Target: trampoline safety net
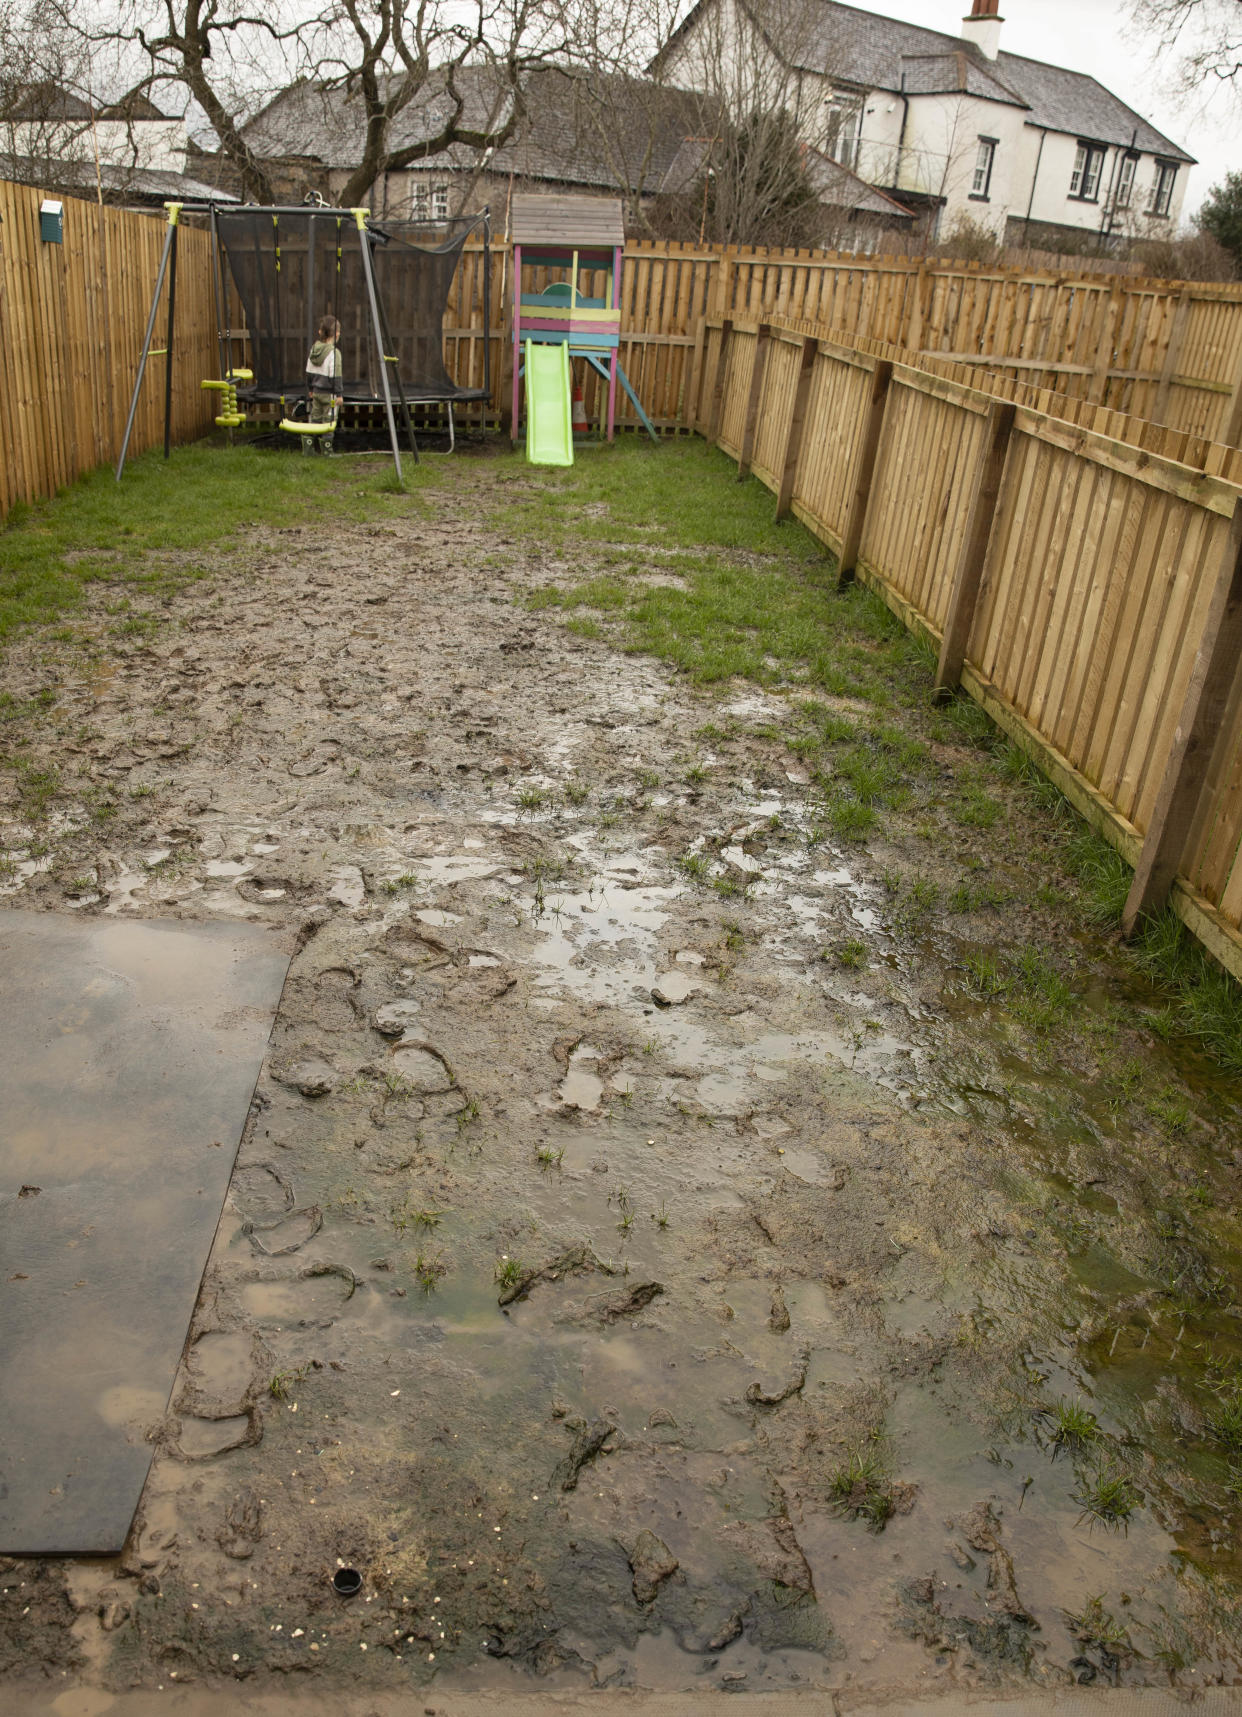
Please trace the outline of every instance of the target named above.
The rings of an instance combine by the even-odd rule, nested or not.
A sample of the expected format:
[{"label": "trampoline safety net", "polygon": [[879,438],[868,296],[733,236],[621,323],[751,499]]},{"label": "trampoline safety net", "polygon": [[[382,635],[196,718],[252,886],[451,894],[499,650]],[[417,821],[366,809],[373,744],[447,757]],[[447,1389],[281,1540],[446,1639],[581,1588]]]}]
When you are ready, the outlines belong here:
[{"label": "trampoline safety net", "polygon": [[480,216],[426,225],[387,221],[361,233],[350,211],[312,207],[292,213],[243,208],[217,209],[218,234],[246,317],[254,382],[238,390],[240,397],[255,399],[297,398],[306,391],[305,363],[321,317],[333,314],[339,321],[345,401],[372,404],[383,398],[360,246],[369,241],[378,296],[405,397],[411,402],[485,399],[488,390],[461,388],[448,375],[443,358],[442,319],[465,240],[480,225]]}]

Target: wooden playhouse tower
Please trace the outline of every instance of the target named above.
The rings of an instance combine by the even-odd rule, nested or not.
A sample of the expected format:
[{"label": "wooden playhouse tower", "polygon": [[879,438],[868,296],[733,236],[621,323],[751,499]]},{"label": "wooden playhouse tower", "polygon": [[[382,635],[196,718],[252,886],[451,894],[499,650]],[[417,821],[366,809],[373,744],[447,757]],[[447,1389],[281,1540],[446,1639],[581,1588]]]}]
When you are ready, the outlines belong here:
[{"label": "wooden playhouse tower", "polygon": [[[624,248],[623,213],[621,199],[518,193],[513,196],[510,222],[513,244],[513,366],[512,435],[518,440],[524,344],[567,344],[570,359],[581,357],[607,382],[607,414],[601,414],[609,442],[614,438],[618,383],[622,386],[653,441],[658,438],[619,361],[621,314],[620,301]],[[567,275],[535,292],[523,292],[523,268],[539,268]],[[595,295],[588,295],[579,288],[582,274],[594,276]]]}]

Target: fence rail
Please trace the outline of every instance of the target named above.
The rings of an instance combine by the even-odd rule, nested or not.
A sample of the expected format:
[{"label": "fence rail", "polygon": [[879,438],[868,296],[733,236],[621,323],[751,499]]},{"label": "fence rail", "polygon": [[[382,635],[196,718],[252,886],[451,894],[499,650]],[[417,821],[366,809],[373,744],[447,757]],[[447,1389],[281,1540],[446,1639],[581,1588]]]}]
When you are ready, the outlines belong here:
[{"label": "fence rail", "polygon": [[[777,514],[791,511],[838,554],[843,576],[856,569],[907,623],[939,643],[941,687],[962,683],[1145,877],[1161,855],[1177,912],[1225,966],[1242,974],[1242,487],[903,361],[777,323],[720,318],[708,323],[692,410],[696,426],[777,493]],[[1150,886],[1140,905],[1157,904]]]},{"label": "fence rail", "polygon": [[[0,181],[0,294],[5,324],[0,337],[0,379],[5,404],[0,412],[0,518],[17,502],[49,495],[89,469],[117,458],[164,235],[163,224],[146,217],[67,197],[63,203],[63,243],[44,242],[40,235],[39,190]],[[218,370],[210,278],[210,242],[206,232],[182,232],[172,396],[174,439],[188,440],[209,428],[214,407],[198,383]],[[162,436],[164,364],[160,359],[150,366],[135,425],[134,451],[154,445]],[[164,346],[165,323],[159,320],[157,346]]]}]

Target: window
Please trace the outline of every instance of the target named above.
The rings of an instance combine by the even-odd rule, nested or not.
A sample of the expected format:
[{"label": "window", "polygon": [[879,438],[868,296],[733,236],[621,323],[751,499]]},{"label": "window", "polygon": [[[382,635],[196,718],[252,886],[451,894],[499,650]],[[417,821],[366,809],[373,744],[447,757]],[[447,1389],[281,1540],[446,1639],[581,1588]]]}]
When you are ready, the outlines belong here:
[{"label": "window", "polygon": [[826,106],[824,153],[830,158],[853,171],[857,164],[862,112],[862,99],[854,96],[833,94]]},{"label": "window", "polygon": [[972,180],[970,196],[973,200],[988,200],[997,140],[981,136],[978,141],[978,152]]},{"label": "window", "polygon": [[414,185],[412,199],[412,219],[437,224],[446,221],[449,215],[449,194],[447,184],[421,183]]},{"label": "window", "polygon": [[1106,151],[1104,147],[1087,143],[1078,143],[1069,192],[1071,198],[1094,202],[1098,200],[1099,185]]},{"label": "window", "polygon": [[1135,172],[1138,162],[1137,155],[1127,154],[1121,157],[1118,169],[1114,198],[1114,207],[1118,209],[1126,209],[1130,207],[1132,196]]},{"label": "window", "polygon": [[1169,216],[1174,187],[1178,169],[1176,164],[1158,161],[1156,165],[1156,173],[1149,213],[1161,217]]}]

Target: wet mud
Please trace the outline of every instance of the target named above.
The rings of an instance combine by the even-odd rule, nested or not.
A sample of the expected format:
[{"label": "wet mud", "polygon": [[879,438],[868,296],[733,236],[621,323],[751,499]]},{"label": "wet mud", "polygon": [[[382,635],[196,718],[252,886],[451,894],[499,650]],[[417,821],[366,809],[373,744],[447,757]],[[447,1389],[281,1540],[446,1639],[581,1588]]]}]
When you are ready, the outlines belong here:
[{"label": "wet mud", "polygon": [[[9,649],[3,687],[20,700],[52,684],[56,700],[21,731],[26,755],[57,763],[65,790],[42,824],[25,815],[20,775],[0,773],[6,899],[45,910],[267,922],[297,949],[172,1399],[146,1426],[156,1457],[126,1552],[117,1562],[0,1562],[2,1675],[73,1675],[108,1689],[293,1676],[379,1688],[852,1689],[875,1697],[980,1686],[1231,1682],[1239,1662],[1237,1510],[1205,1365],[1236,1362],[1237,1089],[1128,1024],[1123,1050],[1155,1069],[1176,1126],[1117,1098],[1089,1029],[1054,1050],[1012,1032],[956,974],[994,932],[985,915],[930,929],[900,916],[884,874],[904,855],[897,833],[850,850],[818,839],[788,701],[739,682],[708,699],[661,666],[522,606],[535,586],[580,575],[485,521],[503,460],[408,524],[279,531],[175,598],[152,639],[99,638],[89,663],[35,634]],[[1077,962],[1086,1014],[1106,1018],[1135,982],[1110,951],[1034,904],[1040,840],[1017,807],[999,828],[965,835],[972,860],[1023,882],[1010,916]],[[1125,1522],[1094,1518],[1082,1497],[1095,1478],[1120,1475],[1132,1488]],[[1057,1404],[1083,1402],[1097,1427],[1080,1446],[1057,1434]],[[1191,1183],[1214,1189],[1200,1227],[1174,1195]],[[362,1572],[362,1592],[344,1601],[331,1583],[342,1566]]]}]

